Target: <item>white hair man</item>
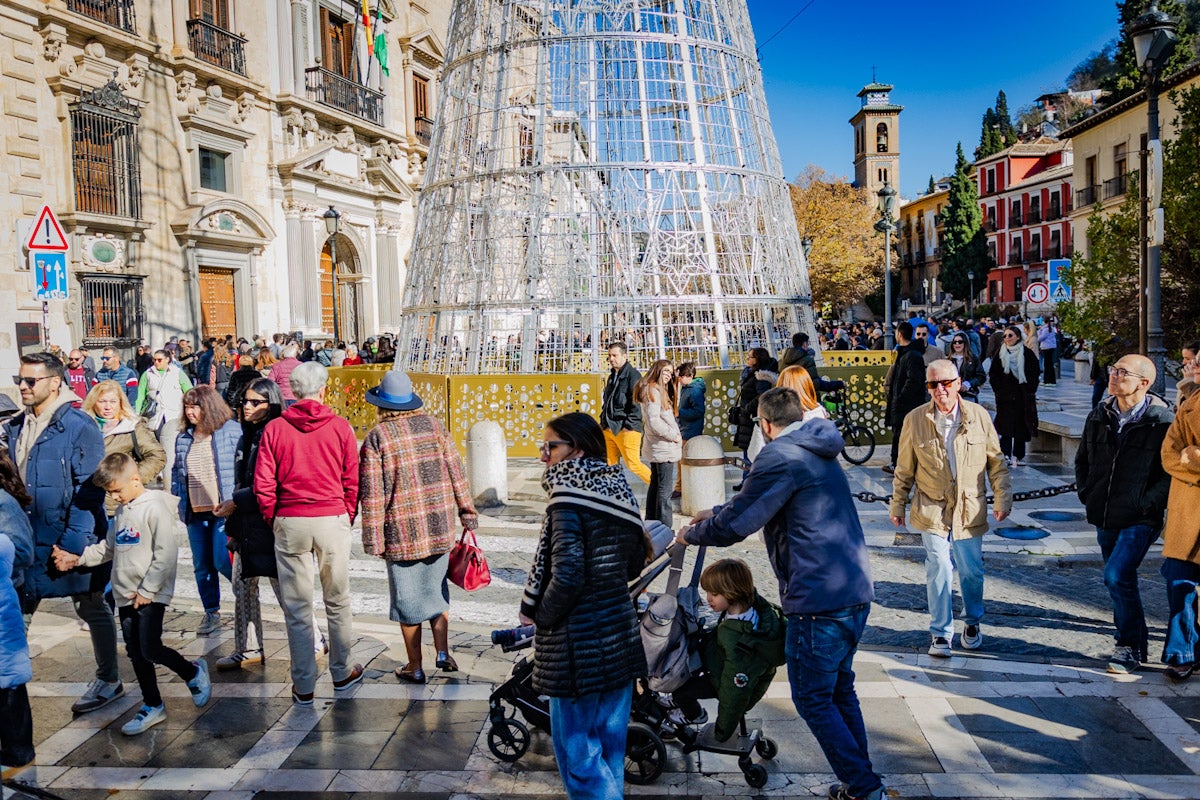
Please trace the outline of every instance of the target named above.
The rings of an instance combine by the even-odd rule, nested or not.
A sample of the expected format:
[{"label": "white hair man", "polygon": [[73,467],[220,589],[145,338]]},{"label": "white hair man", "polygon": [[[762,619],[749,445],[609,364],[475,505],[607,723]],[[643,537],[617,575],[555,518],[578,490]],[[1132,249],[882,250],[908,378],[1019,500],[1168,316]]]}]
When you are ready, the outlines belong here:
[{"label": "white hair man", "polygon": [[932,641],[928,651],[931,656],[950,657],[954,631],[952,595],[954,571],[957,567],[964,604],[965,628],[960,642],[965,649],[978,649],[984,640],[979,626],[984,612],[982,538],[987,531],[987,481],[994,491],[994,519],[998,522],[1008,517],[1012,502],[1009,471],[990,417],[980,405],[960,401],[961,382],[953,361],[938,358],[926,368],[926,386],[933,399],[906,414],[900,434],[890,513],[892,524],[903,527],[911,496],[910,526],[921,533],[926,553],[927,593]]},{"label": "white hair man", "polygon": [[298,400],[291,387],[290,377],[294,369],[302,363],[298,360],[299,347],[293,343],[285,346],[280,350],[281,359],[272,366],[267,376],[280,387],[286,406],[290,407]]},{"label": "white hair man", "polygon": [[287,626],[291,664],[293,702],[311,707],[318,672],[313,646],[313,577],[314,555],[323,593],[331,649],[329,667],[335,691],[347,690],[362,681],[363,666],[348,664],[353,642],[353,620],[348,580],[351,525],[357,510],[359,481],[357,444],[351,425],[324,404],[328,372],[320,363],[301,363],[290,372],[290,388],[297,400],[282,416],[267,425],[262,435],[253,486],[264,519],[273,527],[281,598]]}]

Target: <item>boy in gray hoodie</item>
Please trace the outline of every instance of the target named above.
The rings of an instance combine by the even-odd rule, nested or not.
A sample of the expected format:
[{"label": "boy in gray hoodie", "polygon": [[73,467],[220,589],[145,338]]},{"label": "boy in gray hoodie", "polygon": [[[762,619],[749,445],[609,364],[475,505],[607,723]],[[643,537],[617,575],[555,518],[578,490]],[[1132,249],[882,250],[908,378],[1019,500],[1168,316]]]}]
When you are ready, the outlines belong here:
[{"label": "boy in gray hoodie", "polygon": [[203,659],[192,663],[161,641],[164,612],[173,595],[177,561],[176,529],[181,526],[177,514],[178,500],[167,492],[145,489],[132,456],[124,453],[114,453],[102,459],[92,481],[120,504],[105,540],[89,546],[78,556],[54,547],[53,554],[57,568],[63,572],[79,566],[93,567],[110,560],[113,564],[111,580],[125,642],[143,696],[144,706],[121,729],[125,735],[137,735],[166,719],[166,711],[157,685],[155,665],[160,664],[175,672],[187,684],[197,708],[206,704],[212,694],[207,664]]}]

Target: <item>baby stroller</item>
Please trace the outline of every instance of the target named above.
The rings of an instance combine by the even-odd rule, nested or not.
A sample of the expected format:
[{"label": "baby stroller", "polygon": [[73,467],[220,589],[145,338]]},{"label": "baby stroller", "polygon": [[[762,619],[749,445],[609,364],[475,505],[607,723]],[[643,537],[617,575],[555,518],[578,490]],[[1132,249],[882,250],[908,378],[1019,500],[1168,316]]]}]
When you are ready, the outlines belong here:
[{"label": "baby stroller", "polygon": [[[626,747],[625,778],[630,783],[640,785],[652,783],[661,775],[667,759],[663,735],[673,735],[682,743],[684,753],[703,751],[736,756],[747,783],[754,788],[761,788],[767,782],[767,770],[760,764],[752,763],[753,752],[765,759],[774,758],[778,747],[757,728],[750,729],[745,719],[741,720],[738,734],[725,743],[716,742],[708,729],[676,728],[668,719],[668,710],[657,700],[647,681],[639,681],[634,694]],[[550,726],[548,702],[532,689],[533,660],[524,656],[514,664],[508,679],[490,694],[488,745],[493,755],[504,762],[516,762],[527,752],[531,741],[530,725],[549,732]],[[685,548],[672,546],[655,536],[657,556],[629,586],[631,600],[637,601],[660,574],[670,568],[666,595],[675,596],[678,592]],[[520,628],[494,631],[491,638],[505,653],[527,648],[533,643],[533,625]],[[701,547],[690,585],[684,588],[684,595],[698,600],[697,588],[705,550]],[[639,602],[639,615],[643,617],[652,610]]]}]

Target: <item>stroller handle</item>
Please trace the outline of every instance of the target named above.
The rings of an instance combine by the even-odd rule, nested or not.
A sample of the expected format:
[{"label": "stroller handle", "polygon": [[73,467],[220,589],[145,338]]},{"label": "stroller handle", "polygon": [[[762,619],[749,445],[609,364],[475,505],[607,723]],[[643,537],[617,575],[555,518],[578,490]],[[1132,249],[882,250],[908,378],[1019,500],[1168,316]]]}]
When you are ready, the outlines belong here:
[{"label": "stroller handle", "polygon": [[503,652],[510,652],[528,647],[532,642],[536,628],[531,624],[514,628],[496,630],[492,631],[491,636],[492,644],[500,646]]}]

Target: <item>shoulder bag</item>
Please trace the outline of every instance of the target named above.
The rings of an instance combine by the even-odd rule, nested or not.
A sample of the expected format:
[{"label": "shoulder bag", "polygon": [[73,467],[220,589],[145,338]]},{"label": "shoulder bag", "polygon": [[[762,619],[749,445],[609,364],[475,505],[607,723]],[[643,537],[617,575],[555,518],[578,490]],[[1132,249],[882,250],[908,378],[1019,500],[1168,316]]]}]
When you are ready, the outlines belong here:
[{"label": "shoulder bag", "polygon": [[478,545],[473,531],[464,529],[459,539],[451,549],[449,555],[448,578],[456,585],[468,592],[475,591],[490,584],[491,578],[489,568],[482,550]]}]

